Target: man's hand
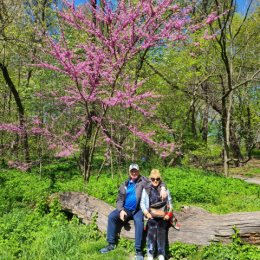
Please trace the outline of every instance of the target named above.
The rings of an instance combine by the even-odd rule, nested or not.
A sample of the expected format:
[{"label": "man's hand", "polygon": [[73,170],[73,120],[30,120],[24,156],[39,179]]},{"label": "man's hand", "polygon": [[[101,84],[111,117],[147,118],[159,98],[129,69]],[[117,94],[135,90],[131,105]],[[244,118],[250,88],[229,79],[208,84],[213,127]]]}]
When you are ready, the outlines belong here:
[{"label": "man's hand", "polygon": [[162,187],[161,189],[160,196],[162,200],[165,200],[167,196],[167,192],[165,188],[166,187]]},{"label": "man's hand", "polygon": [[127,214],[124,210],[121,210],[120,213],[120,219],[123,221],[125,221],[125,216],[126,218]]}]

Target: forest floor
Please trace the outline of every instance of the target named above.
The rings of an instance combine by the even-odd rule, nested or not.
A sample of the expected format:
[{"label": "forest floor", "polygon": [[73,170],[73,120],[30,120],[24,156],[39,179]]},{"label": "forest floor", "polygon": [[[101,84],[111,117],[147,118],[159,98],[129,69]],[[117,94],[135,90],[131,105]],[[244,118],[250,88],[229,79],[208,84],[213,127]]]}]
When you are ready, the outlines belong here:
[{"label": "forest floor", "polygon": [[[260,185],[260,158],[255,158],[251,160],[244,166],[235,168],[231,168],[230,170],[230,174],[233,178],[237,178],[249,183],[256,184]],[[134,259],[134,255],[133,255],[128,259]],[[175,258],[171,258],[169,259],[173,259]]]},{"label": "forest floor", "polygon": [[251,183],[260,185],[260,158],[255,158],[251,160],[244,166],[230,169],[230,173],[232,177],[241,179],[249,183]]}]

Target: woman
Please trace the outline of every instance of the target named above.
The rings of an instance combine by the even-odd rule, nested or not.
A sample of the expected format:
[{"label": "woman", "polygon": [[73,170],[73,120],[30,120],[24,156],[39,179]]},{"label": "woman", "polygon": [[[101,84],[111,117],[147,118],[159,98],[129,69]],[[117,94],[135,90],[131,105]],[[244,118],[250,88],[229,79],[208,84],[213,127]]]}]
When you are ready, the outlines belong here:
[{"label": "woman", "polygon": [[158,260],[165,260],[167,235],[168,223],[169,218],[172,216],[172,200],[169,192],[167,189],[167,195],[166,199],[162,200],[160,196],[161,184],[161,175],[158,169],[152,169],[150,176],[151,183],[144,190],[143,188],[140,206],[143,212],[144,216],[148,219],[147,226],[148,230],[147,235],[147,253],[148,257],[147,260],[153,260],[157,248]]}]

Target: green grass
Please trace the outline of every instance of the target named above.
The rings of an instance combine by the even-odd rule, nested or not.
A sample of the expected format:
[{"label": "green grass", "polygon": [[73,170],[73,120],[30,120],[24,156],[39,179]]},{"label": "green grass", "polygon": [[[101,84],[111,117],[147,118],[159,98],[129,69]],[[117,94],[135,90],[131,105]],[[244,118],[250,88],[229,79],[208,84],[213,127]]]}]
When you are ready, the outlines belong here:
[{"label": "green grass", "polygon": [[249,175],[248,174],[253,176],[256,175],[260,175],[260,168],[254,168],[250,169],[250,171],[245,175]]},{"label": "green grass", "polygon": [[178,168],[176,169],[165,169],[163,173],[164,179],[168,186],[174,199],[175,199],[177,208],[181,205],[193,205],[200,206],[213,213],[217,213],[221,214],[226,213],[248,211],[256,211],[260,210],[260,186],[246,183],[244,181],[232,178],[227,178],[195,169],[184,169]]},{"label": "green grass", "polygon": [[[109,203],[114,206],[119,184],[127,177],[127,173],[116,174],[113,180],[110,174],[102,174],[97,182],[96,176],[92,176],[89,183],[85,184],[73,163],[65,161],[44,166],[40,176],[36,168],[30,173],[25,173],[14,170],[4,170],[0,172],[0,260],[20,259],[25,260],[104,260],[127,260],[133,258],[133,242],[122,238],[117,249],[106,255],[101,255],[98,250],[106,245],[105,234],[98,231],[94,221],[91,225],[84,225],[74,216],[70,221],[61,210],[59,203],[55,200],[49,201],[49,195],[56,192],[80,191],[88,193]],[[240,180],[222,177],[196,169],[182,168],[168,169],[161,169],[163,177],[174,198],[175,207],[179,209],[181,205],[196,205],[216,213],[225,213],[237,211],[249,211],[260,210],[259,186],[248,184]],[[247,245],[239,245],[232,243],[226,246],[214,245],[207,247],[198,247],[177,243],[172,245],[170,249],[176,260],[186,259],[191,260],[221,260],[225,259],[229,260],[255,260],[260,259],[260,251],[254,247]],[[246,258],[247,254],[252,258]]]},{"label": "green grass", "polygon": [[260,149],[254,149],[252,152],[252,156],[255,158],[260,158]]},{"label": "green grass", "polygon": [[[161,169],[163,178],[169,189],[174,200],[174,205],[175,209],[180,210],[181,206],[186,205],[190,205],[199,206],[213,213],[223,214],[233,212],[256,211],[260,211],[260,186],[247,183],[241,180],[232,178],[227,178],[207,172],[201,170],[185,168],[178,168],[170,169],[164,168],[166,169]],[[84,190],[83,188],[84,184],[81,177],[74,176],[71,180],[66,182],[58,181],[57,185],[60,191],[81,191],[85,190],[88,194],[103,200],[112,205],[115,206],[115,200],[118,191],[118,187],[125,178],[127,178],[127,174],[122,174],[122,177],[115,176],[113,180],[109,174],[102,174],[97,183],[95,176],[92,177]]]}]

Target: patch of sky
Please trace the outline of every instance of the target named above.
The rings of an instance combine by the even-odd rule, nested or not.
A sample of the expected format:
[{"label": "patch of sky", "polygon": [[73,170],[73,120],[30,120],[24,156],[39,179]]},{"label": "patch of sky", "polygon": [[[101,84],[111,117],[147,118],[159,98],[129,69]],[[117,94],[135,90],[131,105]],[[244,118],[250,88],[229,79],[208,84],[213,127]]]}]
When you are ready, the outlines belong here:
[{"label": "patch of sky", "polygon": [[[248,7],[250,3],[251,2],[252,2],[250,10],[251,10],[252,13],[258,5],[259,7],[259,1],[257,0],[236,0],[237,7],[236,10],[237,12],[242,14],[243,15],[245,14]],[[75,5],[81,5],[89,2],[89,0],[73,0],[75,1]],[[116,0],[110,0],[111,3],[116,2]],[[100,4],[100,0],[98,0],[97,2],[98,6]]]}]

